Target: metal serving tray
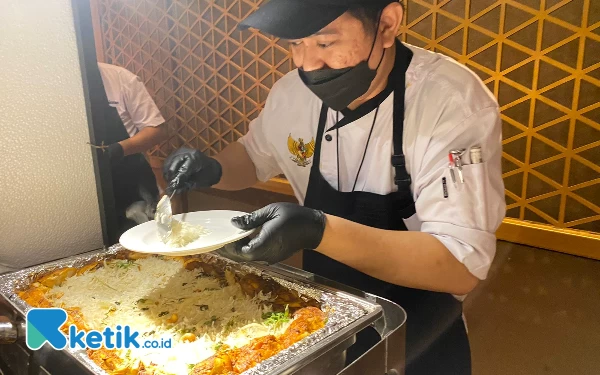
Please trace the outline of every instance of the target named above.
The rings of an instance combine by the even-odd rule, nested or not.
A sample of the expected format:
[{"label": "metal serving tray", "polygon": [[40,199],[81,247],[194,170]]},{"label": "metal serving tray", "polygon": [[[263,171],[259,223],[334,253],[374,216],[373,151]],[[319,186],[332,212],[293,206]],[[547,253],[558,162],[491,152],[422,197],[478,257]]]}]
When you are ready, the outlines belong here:
[{"label": "metal serving tray", "polygon": [[[274,281],[286,288],[295,290],[302,296],[315,299],[325,308],[329,309],[330,313],[326,326],[289,348],[262,362],[252,369],[246,371],[244,375],[331,374],[343,373],[345,374],[365,372],[353,372],[348,368],[344,371],[345,350],[354,342],[356,333],[370,325],[376,328],[383,338],[379,344],[354,363],[356,369],[368,362],[367,357],[375,351],[382,351],[381,368],[385,368],[381,374],[398,374],[402,372],[404,353],[403,334],[393,335],[398,337],[392,348],[388,347],[393,334],[404,329],[405,314],[402,309],[388,301],[346,288],[307,272],[284,266],[265,266],[257,263],[239,264],[212,254],[203,254],[201,258],[208,257],[228,266],[237,271],[254,273],[267,280]],[[118,244],[109,249],[91,252],[44,264],[0,276],[0,305],[8,306],[14,315],[10,322],[3,324],[0,318],[0,330],[5,329],[4,337],[13,337],[16,342],[18,336],[23,336],[23,320],[27,312],[31,307],[18,297],[17,291],[27,287],[41,274],[65,267],[81,267],[92,262],[112,257],[125,249]],[[48,349],[46,344],[39,353],[33,352],[34,362],[47,369],[45,373],[52,373],[51,367],[57,373],[70,373],[107,374],[100,367],[90,360],[84,350],[67,349],[60,351]],[[0,339],[4,335],[0,331]],[[71,366],[68,370],[64,366]]]}]

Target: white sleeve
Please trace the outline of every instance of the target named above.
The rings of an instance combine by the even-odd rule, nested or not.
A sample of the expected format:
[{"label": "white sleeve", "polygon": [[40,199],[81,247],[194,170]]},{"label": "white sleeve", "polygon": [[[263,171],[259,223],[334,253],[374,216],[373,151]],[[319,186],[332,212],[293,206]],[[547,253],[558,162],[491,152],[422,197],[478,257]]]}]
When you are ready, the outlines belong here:
[{"label": "white sleeve", "polygon": [[[420,230],[433,235],[444,244],[453,255],[468,268],[471,273],[480,279],[485,279],[496,251],[496,231],[504,218],[506,209],[501,164],[501,123],[498,108],[494,106],[476,112],[457,125],[441,125],[435,130],[423,157],[421,167],[413,186],[416,197],[416,214],[421,224]],[[463,166],[464,185],[460,183],[458,171],[455,171],[457,183],[453,182],[448,164],[448,152],[453,149],[466,148],[467,152],[463,158],[465,164],[470,163],[469,148],[476,145],[482,147],[483,163]],[[443,179],[445,177],[447,193],[445,195]]]},{"label": "white sleeve", "polygon": [[275,157],[275,153],[266,135],[267,117],[266,112],[272,109],[268,98],[265,107],[257,118],[250,123],[248,132],[238,140],[244,146],[256,169],[256,174],[259,181],[265,182],[274,177],[283,173]]},{"label": "white sleeve", "polygon": [[159,109],[151,97],[141,79],[137,76],[133,75],[124,86],[124,101],[126,109],[130,115],[135,127],[140,131],[146,127],[155,127],[162,124],[166,121],[161,114]]}]

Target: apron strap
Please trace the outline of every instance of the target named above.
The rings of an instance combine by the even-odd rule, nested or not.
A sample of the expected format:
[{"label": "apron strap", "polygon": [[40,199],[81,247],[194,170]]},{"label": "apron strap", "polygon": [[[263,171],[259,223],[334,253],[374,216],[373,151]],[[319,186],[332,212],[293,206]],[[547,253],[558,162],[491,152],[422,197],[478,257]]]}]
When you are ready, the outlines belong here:
[{"label": "apron strap", "polygon": [[398,192],[406,192],[410,193],[410,188],[412,180],[406,169],[405,157],[403,153],[403,131],[405,107],[405,100],[406,72],[411,61],[413,54],[411,50],[398,41],[396,44],[398,58],[396,60],[396,65],[393,70],[392,75],[395,82],[394,98],[393,145],[394,150],[391,159],[391,163],[395,170],[395,177],[394,181],[398,188]]},{"label": "apron strap", "polygon": [[312,172],[316,169],[317,172],[319,172],[320,159],[321,153],[322,140],[325,130],[327,119],[328,112],[329,108],[323,103],[321,108],[318,125],[317,132],[314,157],[313,160],[313,165],[310,172]]},{"label": "apron strap", "polygon": [[[408,47],[404,46],[401,42],[397,41],[396,45],[397,49],[396,53],[397,57],[390,77],[393,82],[394,101],[393,114],[393,154],[391,157],[391,164],[395,170],[395,176],[394,181],[398,188],[396,196],[401,197],[401,204],[397,205],[401,207],[400,214],[402,218],[406,219],[412,216],[416,213],[416,209],[410,188],[412,180],[406,169],[405,157],[403,153],[403,134],[405,103],[405,92],[406,72],[412,59],[413,53]],[[320,163],[322,140],[325,130],[329,108],[323,103],[321,108],[317,132],[315,150],[310,175],[310,181],[320,181]],[[335,130],[337,124],[327,131]]]}]

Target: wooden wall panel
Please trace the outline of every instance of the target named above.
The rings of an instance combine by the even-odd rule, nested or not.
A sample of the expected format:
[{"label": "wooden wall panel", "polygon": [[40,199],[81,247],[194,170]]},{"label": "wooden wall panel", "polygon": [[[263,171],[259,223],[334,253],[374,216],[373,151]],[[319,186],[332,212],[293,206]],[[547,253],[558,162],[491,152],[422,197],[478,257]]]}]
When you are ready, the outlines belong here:
[{"label": "wooden wall panel", "polygon": [[292,69],[286,44],[254,32],[240,32],[236,27],[238,22],[257,8],[257,3],[250,1],[156,0],[97,0],[99,3],[106,62],[123,66],[141,76],[154,97],[168,123],[171,133],[170,140],[154,151],[152,155],[164,157],[176,148],[184,145],[212,153],[219,152],[229,143],[236,140],[247,131],[249,123],[258,115],[274,82]]},{"label": "wooden wall panel", "polygon": [[[503,166],[509,217],[550,225],[556,228],[568,228],[600,233],[600,0],[409,0],[402,35],[403,41],[451,56],[476,72],[499,99],[503,115],[504,151]],[[273,83],[292,68],[287,45],[252,31],[240,32],[236,27],[238,22],[258,7],[261,0],[93,0],[98,2],[103,35],[106,62],[124,66],[142,77],[168,120],[172,138],[153,152],[154,156],[163,157],[176,148],[185,144],[214,154],[246,132],[250,121],[257,116]]]}]

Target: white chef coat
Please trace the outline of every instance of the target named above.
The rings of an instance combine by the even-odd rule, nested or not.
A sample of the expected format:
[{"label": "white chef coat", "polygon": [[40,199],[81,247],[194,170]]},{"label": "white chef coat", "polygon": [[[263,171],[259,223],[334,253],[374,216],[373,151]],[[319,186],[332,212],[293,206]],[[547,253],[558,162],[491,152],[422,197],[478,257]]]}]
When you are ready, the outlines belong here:
[{"label": "white chef coat", "polygon": [[165,121],[155,103],[149,94],[145,86],[139,77],[124,68],[108,64],[98,63],[103,82],[110,106],[116,108],[123,122],[128,134],[132,137],[146,127],[155,127],[164,123]]},{"label": "white chef coat", "polygon": [[[403,141],[403,152],[406,158],[406,168],[412,179],[411,189],[416,206],[416,214],[404,221],[409,230],[429,233],[442,242],[455,257],[480,279],[485,279],[496,250],[496,231],[505,215],[505,202],[501,166],[501,124],[498,104],[487,88],[474,73],[448,57],[408,45],[414,54],[406,75],[405,114]],[[303,84],[296,70],[286,75],[275,84],[259,117],[250,124],[249,132],[239,140],[244,146],[255,165],[258,179],[264,181],[283,173],[289,181],[299,202],[303,204],[308,185],[312,156],[300,161],[288,148],[288,139],[309,144],[316,136],[322,102]],[[372,112],[336,131],[325,132],[322,143],[320,172],[332,187],[342,191],[351,191],[361,162],[375,113]],[[355,190],[381,194],[387,194],[398,189],[394,181],[395,172],[390,158],[393,153],[393,92],[381,105]],[[464,184],[453,184],[448,165],[448,154],[450,150],[475,146],[481,146],[484,163],[463,166]],[[337,112],[329,110],[326,130],[335,125]],[[338,187],[337,153],[336,146],[339,142],[340,187]],[[444,197],[443,177],[447,182],[448,199]],[[469,163],[468,154],[462,162]]]}]

